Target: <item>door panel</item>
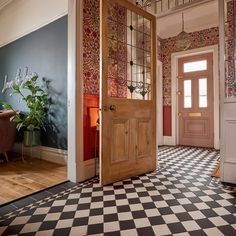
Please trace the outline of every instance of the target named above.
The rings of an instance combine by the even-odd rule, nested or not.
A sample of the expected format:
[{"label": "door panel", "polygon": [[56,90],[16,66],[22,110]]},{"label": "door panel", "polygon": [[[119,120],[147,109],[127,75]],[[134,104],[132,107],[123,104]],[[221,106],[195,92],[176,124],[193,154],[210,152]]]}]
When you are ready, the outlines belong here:
[{"label": "door panel", "polygon": [[179,129],[179,144],[184,145],[204,147],[214,147],[214,133],[213,126],[214,128],[213,111],[213,70],[212,66],[213,64],[212,53],[194,56],[181,58],[178,62],[178,68],[179,73],[178,78],[178,84],[179,92],[178,90]]},{"label": "door panel", "polygon": [[190,119],[186,118],[188,119],[184,119],[184,121],[183,121],[185,125],[184,130],[184,136],[190,138],[190,139],[195,137],[201,139],[202,137],[207,138],[205,137],[209,137],[209,129],[207,128],[209,124],[208,121],[208,119],[201,119],[201,120],[194,118]]},{"label": "door panel", "polygon": [[155,21],[155,17],[146,12],[125,0],[101,0],[101,49],[101,67],[100,108],[101,112],[100,133],[100,184],[107,184],[151,171],[156,170],[156,91],[155,66],[156,56]]},{"label": "door panel", "polygon": [[112,151],[111,156],[111,164],[115,164],[119,162],[126,161],[128,161],[129,157],[129,149],[128,151],[129,145],[130,136],[129,133],[130,127],[129,123],[129,119],[112,119],[111,135],[112,147],[114,147],[110,150]]},{"label": "door panel", "polygon": [[151,125],[151,120],[149,119],[138,119],[137,122],[137,143],[137,158],[147,158],[151,156],[151,129],[150,131]]}]

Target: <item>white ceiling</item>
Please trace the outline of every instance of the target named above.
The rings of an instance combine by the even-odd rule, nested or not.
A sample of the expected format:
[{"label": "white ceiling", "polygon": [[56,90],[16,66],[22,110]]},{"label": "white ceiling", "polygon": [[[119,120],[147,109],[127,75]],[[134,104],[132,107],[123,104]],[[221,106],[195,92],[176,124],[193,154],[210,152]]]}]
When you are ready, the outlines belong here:
[{"label": "white ceiling", "polygon": [[[204,29],[213,27],[218,26],[218,2],[219,1],[215,0],[201,5],[190,8],[184,11],[185,25],[185,31],[188,32],[192,32]],[[158,35],[162,38],[166,38],[176,36],[182,29],[182,19],[181,12],[177,12],[179,13],[172,14],[161,18],[157,20],[157,31]],[[8,4],[14,0],[0,0],[0,10]]]},{"label": "white ceiling", "polygon": [[[190,8],[184,11],[185,25],[185,31],[188,32],[192,32],[200,30],[218,26],[218,1],[215,0],[201,5]],[[157,20],[157,31],[158,35],[162,38],[166,38],[175,36],[180,32],[182,31],[182,14],[183,13],[180,12],[173,14],[164,17]]]}]

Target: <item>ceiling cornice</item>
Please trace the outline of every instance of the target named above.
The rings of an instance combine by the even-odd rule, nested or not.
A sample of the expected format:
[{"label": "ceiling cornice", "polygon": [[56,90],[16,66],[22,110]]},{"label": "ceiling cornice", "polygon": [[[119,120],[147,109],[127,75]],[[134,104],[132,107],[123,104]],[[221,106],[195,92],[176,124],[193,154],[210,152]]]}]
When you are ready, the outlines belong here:
[{"label": "ceiling cornice", "polygon": [[7,5],[14,0],[0,0],[0,10],[1,10]]}]

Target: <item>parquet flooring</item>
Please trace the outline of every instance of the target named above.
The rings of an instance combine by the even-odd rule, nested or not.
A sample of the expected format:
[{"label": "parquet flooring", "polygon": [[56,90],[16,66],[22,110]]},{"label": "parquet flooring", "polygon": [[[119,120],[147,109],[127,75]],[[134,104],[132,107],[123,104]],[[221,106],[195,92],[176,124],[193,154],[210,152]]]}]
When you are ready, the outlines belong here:
[{"label": "parquet flooring", "polygon": [[7,163],[0,163],[0,205],[33,193],[52,186],[58,184],[67,180],[67,167],[65,166],[43,160],[36,159],[28,160],[27,158],[25,163],[19,159],[17,160],[11,160]]}]

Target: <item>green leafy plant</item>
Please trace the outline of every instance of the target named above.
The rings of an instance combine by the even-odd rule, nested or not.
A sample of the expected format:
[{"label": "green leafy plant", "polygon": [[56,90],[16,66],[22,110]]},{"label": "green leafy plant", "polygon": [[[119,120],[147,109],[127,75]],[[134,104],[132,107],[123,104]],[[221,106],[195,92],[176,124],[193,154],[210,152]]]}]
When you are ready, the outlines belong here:
[{"label": "green leafy plant", "polygon": [[13,96],[15,94],[19,95],[26,105],[29,111],[24,115],[20,114],[20,111],[16,111],[9,103],[3,101],[2,103],[4,108],[8,110],[12,110],[15,111],[15,115],[10,119],[17,124],[17,129],[19,130],[24,127],[28,130],[32,131],[34,130],[38,130],[43,127],[44,123],[47,113],[49,102],[48,96],[46,92],[42,88],[42,86],[39,86],[38,80],[38,76],[34,74],[29,80],[23,81],[19,86],[15,81],[11,88]]}]

